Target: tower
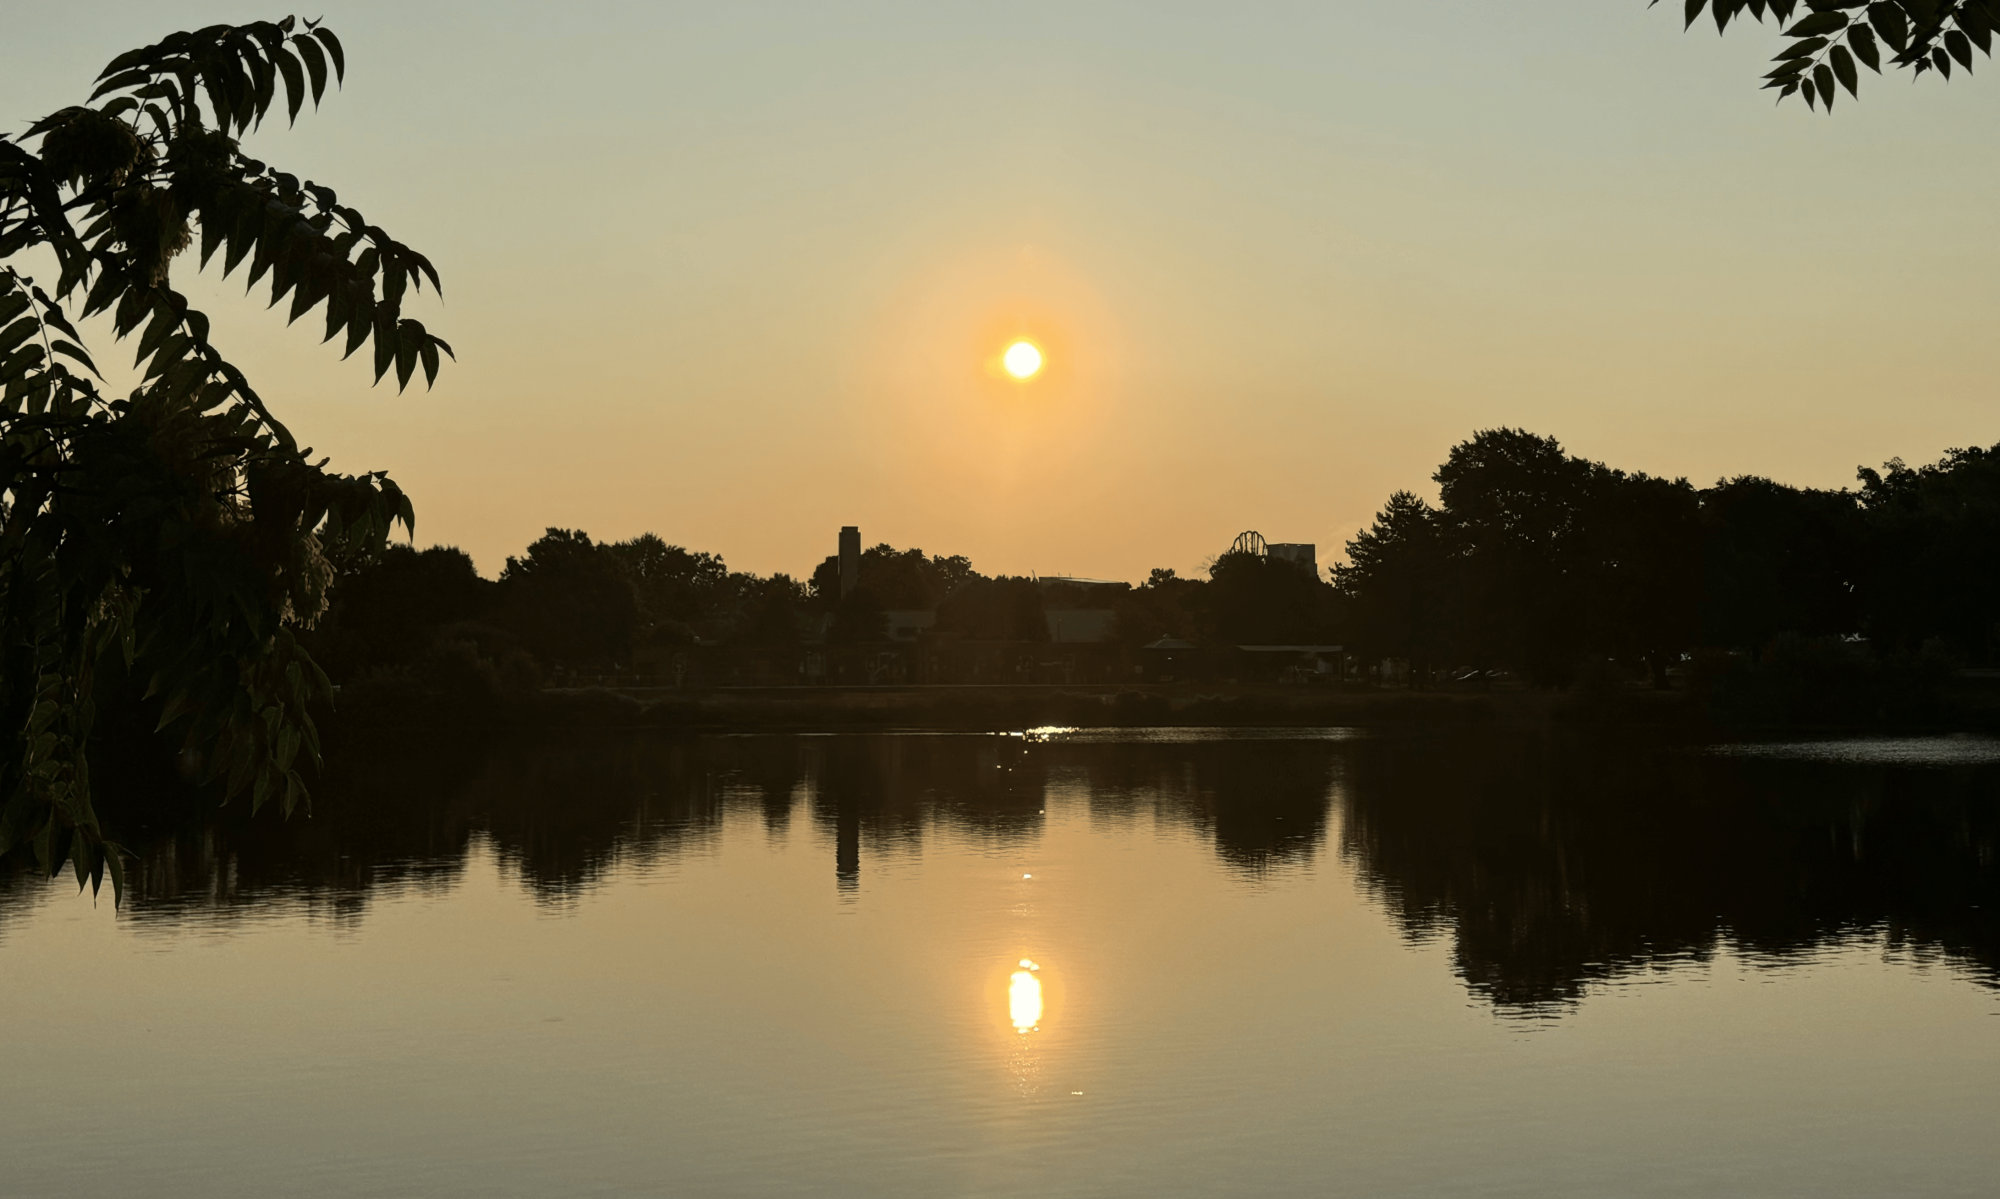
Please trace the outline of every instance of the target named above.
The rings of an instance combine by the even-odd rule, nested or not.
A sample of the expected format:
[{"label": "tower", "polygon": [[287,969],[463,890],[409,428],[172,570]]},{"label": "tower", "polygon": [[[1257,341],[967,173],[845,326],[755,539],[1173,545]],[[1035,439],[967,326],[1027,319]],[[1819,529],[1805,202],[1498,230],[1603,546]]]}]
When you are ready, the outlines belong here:
[{"label": "tower", "polygon": [[840,595],[843,600],[858,586],[859,563],[861,552],[861,539],[857,526],[843,526],[839,535],[839,563]]}]

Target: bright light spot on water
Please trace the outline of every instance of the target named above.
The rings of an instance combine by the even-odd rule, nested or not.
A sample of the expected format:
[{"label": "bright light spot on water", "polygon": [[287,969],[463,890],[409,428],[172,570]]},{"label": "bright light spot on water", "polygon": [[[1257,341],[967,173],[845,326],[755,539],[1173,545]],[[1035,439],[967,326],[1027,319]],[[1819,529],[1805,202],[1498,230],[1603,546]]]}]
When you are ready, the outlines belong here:
[{"label": "bright light spot on water", "polygon": [[1042,985],[1033,972],[1034,964],[1024,959],[1021,964],[1023,968],[1013,973],[1010,978],[1009,995],[1010,1018],[1017,1032],[1027,1033],[1037,1027],[1043,1013]]}]

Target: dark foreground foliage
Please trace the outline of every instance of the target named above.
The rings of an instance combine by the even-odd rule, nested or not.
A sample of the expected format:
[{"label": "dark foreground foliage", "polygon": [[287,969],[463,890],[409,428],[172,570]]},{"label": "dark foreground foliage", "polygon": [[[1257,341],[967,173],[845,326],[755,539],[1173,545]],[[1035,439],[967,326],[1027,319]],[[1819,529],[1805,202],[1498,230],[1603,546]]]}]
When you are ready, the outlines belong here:
[{"label": "dark foreground foliage", "polygon": [[1777,90],[1780,100],[1795,95],[1830,112],[1839,88],[1857,98],[1861,66],[1880,75],[1884,64],[1909,70],[1913,79],[1931,71],[1948,80],[1955,66],[1971,74],[1975,52],[1991,57],[1993,34],[2000,29],[2000,0],[1796,0],[1682,0],[1688,27],[1707,11],[1720,31],[1746,13],[1761,22],[1768,12],[1782,26],[1787,45],[1776,55],[1763,87]]},{"label": "dark foreground foliage", "polygon": [[[414,524],[411,503],[383,474],[335,475],[294,440],[246,379],[209,341],[209,322],[169,282],[176,258],[197,245],[203,266],[220,253],[223,275],[241,270],[294,320],[321,307],[325,333],[349,354],[371,344],[377,381],[393,368],[400,389],[420,366],[429,381],[450,348],[401,311],[406,296],[439,281],[433,266],[323,187],[244,156],[236,139],[282,108],[289,120],[344,75],[344,51],[329,29],[291,19],[177,34],[111,61],[87,104],[58,109],[17,136],[0,135],[0,730],[0,857],[26,851],[45,872],[72,865],[80,882],[118,876],[118,854],[99,833],[86,750],[100,709],[167,732],[225,793],[292,810],[307,794],[299,768],[319,758],[311,707],[328,695],[328,680],[294,635],[319,618],[341,564],[379,554],[393,523]],[[96,367],[73,321],[104,313],[119,338],[135,338],[142,384],[121,398],[99,392]],[[53,261],[58,276],[45,285],[22,272],[27,260]]]}]

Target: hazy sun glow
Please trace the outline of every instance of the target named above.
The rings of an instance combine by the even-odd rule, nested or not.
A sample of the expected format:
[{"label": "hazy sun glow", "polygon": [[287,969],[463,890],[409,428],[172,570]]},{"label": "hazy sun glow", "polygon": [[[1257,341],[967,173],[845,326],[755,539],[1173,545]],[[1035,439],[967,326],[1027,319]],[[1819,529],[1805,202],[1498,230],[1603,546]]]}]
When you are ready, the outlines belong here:
[{"label": "hazy sun glow", "polygon": [[1043,1011],[1042,985],[1034,972],[1037,968],[1033,962],[1024,959],[1020,963],[1021,968],[1010,976],[1009,997],[1010,1018],[1017,1031],[1025,1033],[1036,1028],[1041,1019]]},{"label": "hazy sun glow", "polygon": [[1043,358],[1038,348],[1028,341],[1015,341],[1008,347],[1003,356],[1004,368],[1015,378],[1024,380],[1036,374],[1042,368]]}]

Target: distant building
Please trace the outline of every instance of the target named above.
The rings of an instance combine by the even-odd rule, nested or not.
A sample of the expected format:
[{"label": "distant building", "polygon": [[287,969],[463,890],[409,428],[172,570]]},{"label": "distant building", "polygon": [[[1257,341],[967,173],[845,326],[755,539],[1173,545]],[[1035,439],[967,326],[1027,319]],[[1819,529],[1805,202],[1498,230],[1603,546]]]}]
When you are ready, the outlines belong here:
[{"label": "distant building", "polygon": [[1316,543],[1269,543],[1256,530],[1242,532],[1235,540],[1229,552],[1233,554],[1246,554],[1283,560],[1289,562],[1314,579],[1321,581],[1316,559]]},{"label": "distant building", "polygon": [[1316,561],[1316,543],[1267,543],[1267,553],[1269,557],[1281,559],[1291,563],[1316,580],[1321,576]]}]

